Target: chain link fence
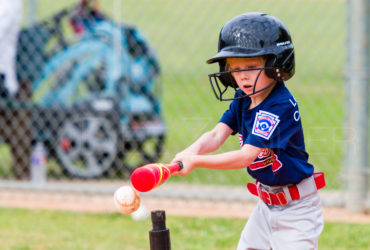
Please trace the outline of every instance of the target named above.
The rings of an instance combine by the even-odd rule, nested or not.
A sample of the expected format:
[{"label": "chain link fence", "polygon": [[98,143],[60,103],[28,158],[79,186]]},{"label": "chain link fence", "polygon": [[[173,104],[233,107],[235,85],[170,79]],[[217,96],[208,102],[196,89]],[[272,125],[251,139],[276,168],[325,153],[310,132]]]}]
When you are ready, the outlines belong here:
[{"label": "chain link fence", "polygon": [[[0,175],[2,180],[30,180],[31,154],[40,143],[45,148],[47,184],[65,180],[82,183],[92,180],[96,182],[112,182],[126,180],[135,167],[151,162],[169,162],[175,155],[216,124],[229,104],[217,101],[212,92],[207,75],[218,70],[216,65],[208,65],[204,62],[216,52],[219,32],[224,23],[237,14],[253,11],[269,13],[281,19],[290,30],[295,48],[296,58],[296,75],[286,83],[299,103],[306,141],[306,146],[316,170],[326,172],[328,189],[340,189],[345,180],[342,176],[346,127],[344,122],[345,88],[344,72],[346,59],[346,4],[345,0],[305,1],[272,0],[256,1],[232,0],[174,0],[98,0],[98,11],[94,11],[95,5],[81,9],[80,1],[23,0],[23,24],[17,48],[17,71],[20,87],[20,97],[4,98],[1,105],[6,121],[2,126],[3,143],[0,147]],[[244,186],[250,179],[244,170],[222,171],[196,170],[185,179],[174,177],[168,182],[213,185],[221,189],[225,187]],[[231,137],[219,151],[226,151],[239,148],[238,137]]]}]

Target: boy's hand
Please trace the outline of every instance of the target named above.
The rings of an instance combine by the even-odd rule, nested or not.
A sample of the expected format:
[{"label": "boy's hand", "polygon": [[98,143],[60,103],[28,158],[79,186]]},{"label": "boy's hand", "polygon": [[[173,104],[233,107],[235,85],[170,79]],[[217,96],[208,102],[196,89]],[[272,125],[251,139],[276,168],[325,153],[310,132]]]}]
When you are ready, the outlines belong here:
[{"label": "boy's hand", "polygon": [[179,175],[183,177],[184,177],[194,170],[196,166],[195,167],[194,161],[194,157],[197,156],[184,151],[179,153],[175,156],[175,158],[170,162],[176,162],[181,161],[183,164],[183,168],[179,171],[173,173],[173,175]]}]

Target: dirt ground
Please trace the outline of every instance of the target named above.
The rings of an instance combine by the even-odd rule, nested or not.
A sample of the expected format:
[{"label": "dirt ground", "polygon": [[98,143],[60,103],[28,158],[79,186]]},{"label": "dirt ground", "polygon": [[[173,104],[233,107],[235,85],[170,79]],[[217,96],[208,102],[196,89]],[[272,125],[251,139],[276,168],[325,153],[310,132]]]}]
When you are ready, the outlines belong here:
[{"label": "dirt ground", "polygon": [[[96,195],[80,193],[40,191],[14,190],[0,190],[0,207],[36,209],[41,209],[98,213],[112,213],[117,211],[113,203],[113,195],[103,194]],[[146,196],[141,199],[148,216],[150,211],[155,210],[165,210],[167,215],[190,216],[213,217],[240,218],[248,218],[256,202],[248,201],[236,201],[214,200],[167,198]],[[323,206],[323,210],[325,221],[335,221],[355,223],[370,223],[370,213],[352,213],[340,207]]]}]

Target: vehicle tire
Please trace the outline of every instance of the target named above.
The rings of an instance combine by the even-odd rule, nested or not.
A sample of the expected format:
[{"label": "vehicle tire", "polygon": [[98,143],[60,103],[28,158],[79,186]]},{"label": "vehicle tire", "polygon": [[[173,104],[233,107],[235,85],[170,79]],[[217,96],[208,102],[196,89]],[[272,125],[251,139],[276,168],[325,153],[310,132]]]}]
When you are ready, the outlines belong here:
[{"label": "vehicle tire", "polygon": [[56,157],[65,173],[71,176],[81,178],[94,178],[99,177],[106,173],[112,166],[117,155],[117,149],[118,133],[113,123],[105,117],[88,115],[79,117],[75,115],[65,121],[64,121],[58,132],[55,148]]}]

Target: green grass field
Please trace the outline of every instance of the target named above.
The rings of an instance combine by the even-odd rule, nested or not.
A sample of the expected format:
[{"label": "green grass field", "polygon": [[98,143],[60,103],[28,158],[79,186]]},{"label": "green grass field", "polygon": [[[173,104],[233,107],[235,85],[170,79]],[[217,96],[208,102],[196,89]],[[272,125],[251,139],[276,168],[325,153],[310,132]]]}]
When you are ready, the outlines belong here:
[{"label": "green grass field", "polygon": [[[217,122],[229,103],[220,103],[214,97],[208,82],[207,74],[217,71],[217,65],[206,65],[205,61],[216,52],[218,35],[220,29],[225,22],[237,14],[249,11],[257,11],[269,13],[278,17],[286,24],[291,32],[296,52],[296,74],[287,84],[298,102],[305,132],[307,150],[310,154],[310,160],[317,169],[326,173],[328,188],[337,188],[341,186],[340,174],[344,166],[344,99],[345,95],[344,80],[346,25],[346,5],[344,0],[309,1],[267,0],[260,1],[226,0],[179,0],[175,1],[161,0],[128,0],[124,1],[100,0],[100,6],[107,15],[121,22],[133,24],[146,34],[152,46],[157,52],[162,68],[163,115],[168,127],[168,131],[164,154],[160,160],[164,162],[170,161],[176,153],[190,144],[204,132],[212,128]],[[180,181],[232,185],[240,185],[250,178],[245,174],[240,174],[240,171],[206,171],[198,170],[185,179],[173,178],[174,181]],[[38,0],[37,19],[50,16],[57,10],[75,3],[75,1],[58,1]],[[225,151],[238,148],[238,138],[230,138],[220,151]],[[0,153],[8,164],[8,150],[1,148]]]},{"label": "green grass field", "polygon": [[[130,250],[149,249],[149,231],[152,227],[150,219],[139,221],[133,221],[130,216],[124,216],[120,214],[92,214],[65,212],[43,211],[32,211],[21,209],[2,209],[0,211],[0,243],[1,249],[23,250],[50,249],[87,249],[112,250],[119,249]],[[166,224],[170,231],[172,249],[183,250],[194,250],[215,249],[220,250],[235,249],[242,229],[245,223],[245,219],[206,218],[198,217],[192,218],[167,216]],[[319,249],[339,250],[344,249],[369,249],[370,243],[370,227],[366,224],[332,223],[326,223],[319,242]]]}]

